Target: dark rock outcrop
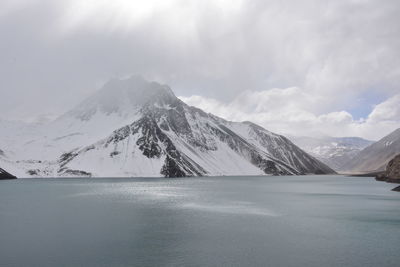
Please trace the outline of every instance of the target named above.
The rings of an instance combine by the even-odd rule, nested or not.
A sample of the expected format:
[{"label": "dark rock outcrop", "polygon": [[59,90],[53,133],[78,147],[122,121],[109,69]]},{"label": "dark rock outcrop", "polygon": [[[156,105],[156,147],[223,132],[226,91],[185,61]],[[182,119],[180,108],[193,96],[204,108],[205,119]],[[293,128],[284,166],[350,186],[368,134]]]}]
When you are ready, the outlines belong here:
[{"label": "dark rock outcrop", "polygon": [[400,192],[400,186],[397,187],[391,190],[393,191]]},{"label": "dark rock outcrop", "polygon": [[388,162],[385,172],[376,176],[376,180],[381,181],[383,181],[395,183],[400,183],[400,154]]},{"label": "dark rock outcrop", "polygon": [[5,171],[4,169],[0,168],[0,180],[14,179],[18,178],[17,177]]},{"label": "dark rock outcrop", "polygon": [[388,163],[386,170],[386,175],[389,181],[399,182],[400,184],[400,154],[399,154]]},{"label": "dark rock outcrop", "polygon": [[[383,181],[391,183],[400,183],[400,154],[388,162],[385,172],[381,174],[377,175],[375,179],[378,181]],[[394,191],[400,192],[400,186],[399,186],[395,188],[391,190]]]}]

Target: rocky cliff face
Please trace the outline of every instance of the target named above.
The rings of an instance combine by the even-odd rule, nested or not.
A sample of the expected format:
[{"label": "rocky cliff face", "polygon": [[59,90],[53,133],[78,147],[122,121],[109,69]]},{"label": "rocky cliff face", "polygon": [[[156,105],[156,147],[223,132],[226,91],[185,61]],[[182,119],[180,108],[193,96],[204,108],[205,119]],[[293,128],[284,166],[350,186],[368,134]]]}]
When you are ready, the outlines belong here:
[{"label": "rocky cliff face", "polygon": [[391,160],[388,163],[385,171],[377,176],[377,180],[380,180],[390,182],[396,182],[400,183],[400,154],[399,154]]},{"label": "rocky cliff face", "polygon": [[[387,166],[385,171],[383,173],[376,176],[376,180],[380,181],[384,181],[392,183],[400,183],[400,154],[390,160]],[[393,191],[397,191],[400,192],[400,186],[394,188]]]},{"label": "rocky cliff face", "polygon": [[388,179],[395,180],[399,182],[400,182],[400,154],[399,154],[389,162],[386,168],[386,174],[388,178]]}]

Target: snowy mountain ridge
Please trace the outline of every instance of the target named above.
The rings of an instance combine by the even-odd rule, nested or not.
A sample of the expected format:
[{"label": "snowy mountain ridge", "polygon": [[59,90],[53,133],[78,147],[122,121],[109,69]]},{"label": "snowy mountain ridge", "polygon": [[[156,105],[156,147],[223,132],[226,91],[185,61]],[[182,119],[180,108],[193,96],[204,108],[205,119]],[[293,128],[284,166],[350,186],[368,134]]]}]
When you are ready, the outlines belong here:
[{"label": "snowy mountain ridge", "polygon": [[310,156],[284,137],[270,132],[261,127],[249,122],[230,122],[194,107],[189,106],[177,98],[169,87],[153,82],[149,82],[138,76],[133,76],[129,79],[109,81],[103,88],[76,107],[48,125],[36,128],[23,138],[13,140],[7,148],[15,155],[5,160],[0,158],[0,163],[5,162],[25,171],[26,175],[56,177],[73,176],[110,177],[161,176],[170,177],[216,175],[286,175],[316,173],[321,174],[334,172],[330,168]]},{"label": "snowy mountain ridge", "polygon": [[363,149],[373,143],[373,141],[368,140],[358,137],[332,137],[328,136],[312,137],[308,137],[290,136],[289,139],[293,141],[297,145],[308,153],[329,166],[333,169],[337,171],[341,171],[344,165],[348,162],[354,157]]}]

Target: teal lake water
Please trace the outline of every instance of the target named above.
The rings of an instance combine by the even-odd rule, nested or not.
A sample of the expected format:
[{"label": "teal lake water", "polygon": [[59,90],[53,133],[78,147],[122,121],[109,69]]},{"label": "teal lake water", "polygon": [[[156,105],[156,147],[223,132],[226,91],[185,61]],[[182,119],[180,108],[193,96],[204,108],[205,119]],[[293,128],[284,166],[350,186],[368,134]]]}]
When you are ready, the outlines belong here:
[{"label": "teal lake water", "polygon": [[390,191],[395,185],[375,181],[371,178],[332,176],[293,176],[289,177],[216,177],[173,179],[135,178],[131,179],[25,179],[0,182],[0,266],[229,266],[375,266],[400,266],[400,193]]}]

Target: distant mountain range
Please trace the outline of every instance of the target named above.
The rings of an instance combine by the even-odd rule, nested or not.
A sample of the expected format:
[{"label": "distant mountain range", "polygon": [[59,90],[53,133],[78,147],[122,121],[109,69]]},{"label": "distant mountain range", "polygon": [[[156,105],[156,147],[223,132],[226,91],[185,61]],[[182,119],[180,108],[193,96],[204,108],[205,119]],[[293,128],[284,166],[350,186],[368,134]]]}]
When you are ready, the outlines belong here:
[{"label": "distant mountain range", "polygon": [[297,145],[305,151],[338,172],[358,174],[375,173],[383,171],[390,160],[397,155],[400,154],[400,129],[398,129],[376,142],[356,137],[302,137],[290,136],[289,138]]},{"label": "distant mountain range", "polygon": [[172,177],[214,175],[277,175],[320,174],[335,173],[332,169],[305,152],[283,136],[271,132],[251,122],[230,122],[194,107],[189,106],[177,98],[169,87],[155,82],[149,82],[138,76],[133,76],[128,79],[120,80],[114,79],[78,106],[52,122],[44,125],[26,125],[18,123],[0,121],[0,126],[5,130],[0,133],[0,147],[2,151],[0,158],[0,166],[21,177],[31,176],[48,177],[82,176],[99,177],[116,177],[157,176]]},{"label": "distant mountain range", "polygon": [[367,140],[357,137],[331,137],[327,136],[315,137],[301,137],[291,136],[288,138],[297,145],[308,153],[329,166],[333,169],[337,171],[343,170],[344,166],[350,161],[361,151],[368,146],[374,143],[373,141]]},{"label": "distant mountain range", "polygon": [[383,171],[390,160],[400,153],[400,128],[399,128],[383,138],[377,142],[372,144],[361,151],[356,155],[347,163],[342,167],[342,172],[357,173],[370,173],[374,172]]}]

